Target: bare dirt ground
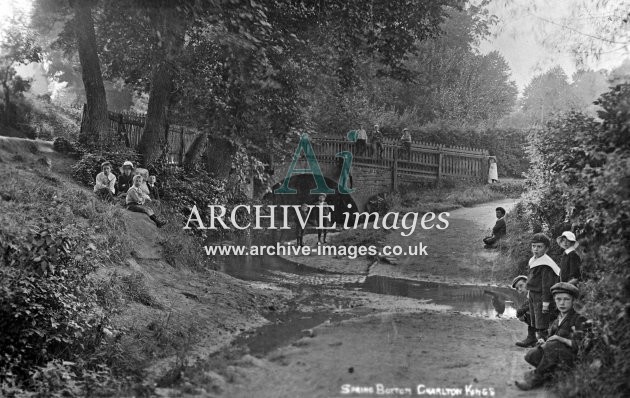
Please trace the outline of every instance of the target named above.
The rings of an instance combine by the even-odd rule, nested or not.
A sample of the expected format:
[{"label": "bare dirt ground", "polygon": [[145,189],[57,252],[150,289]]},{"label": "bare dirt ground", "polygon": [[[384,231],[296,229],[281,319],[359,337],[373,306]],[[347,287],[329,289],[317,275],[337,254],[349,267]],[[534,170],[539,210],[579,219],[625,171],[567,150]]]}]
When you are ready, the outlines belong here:
[{"label": "bare dirt ground", "polygon": [[[202,390],[189,390],[212,396],[237,397],[300,397],[443,396],[549,397],[550,391],[522,392],[513,385],[530,368],[523,359],[526,350],[515,346],[514,342],[525,337],[526,326],[515,318],[478,316],[455,311],[450,307],[409,298],[338,289],[328,293],[351,299],[347,308],[336,311],[345,313],[351,318],[335,322],[327,322],[304,332],[304,337],[287,341],[285,345],[257,357],[247,355],[216,368],[218,373],[206,372],[192,379],[192,383]],[[391,235],[389,241],[398,244],[422,241],[431,248],[427,258],[401,258],[398,265],[380,264],[371,266],[369,272],[401,278],[445,281],[456,283],[506,284],[494,278],[495,254],[484,251],[479,242],[493,224],[493,213],[496,206],[510,207],[514,201],[507,201],[451,211],[451,226],[442,233],[418,231],[416,235],[405,239]],[[327,258],[295,258],[312,267],[350,274],[360,273],[365,270],[365,259],[352,261]]]}]

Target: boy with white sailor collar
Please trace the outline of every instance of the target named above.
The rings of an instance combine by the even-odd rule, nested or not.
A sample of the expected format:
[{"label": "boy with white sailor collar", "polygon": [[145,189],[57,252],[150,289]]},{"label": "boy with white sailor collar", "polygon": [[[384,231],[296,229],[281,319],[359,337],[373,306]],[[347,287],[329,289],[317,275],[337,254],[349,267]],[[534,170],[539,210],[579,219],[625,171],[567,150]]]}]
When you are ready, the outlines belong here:
[{"label": "boy with white sailor collar", "polygon": [[551,292],[551,287],[559,281],[560,269],[558,265],[546,253],[550,246],[550,239],[545,235],[541,233],[537,233],[532,237],[531,246],[533,256],[529,261],[529,272],[526,286],[529,293],[529,300],[531,324],[536,330],[536,335],[537,339],[546,338],[550,314],[553,310],[553,298]]}]

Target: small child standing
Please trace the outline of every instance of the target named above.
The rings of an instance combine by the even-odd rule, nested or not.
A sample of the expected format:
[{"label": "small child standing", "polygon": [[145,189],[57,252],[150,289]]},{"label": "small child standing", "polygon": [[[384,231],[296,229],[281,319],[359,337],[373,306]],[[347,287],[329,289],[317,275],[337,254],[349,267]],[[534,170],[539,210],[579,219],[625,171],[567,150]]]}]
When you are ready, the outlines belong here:
[{"label": "small child standing", "polygon": [[[299,209],[299,214],[295,215],[294,221],[296,233],[296,238],[297,240],[296,245],[300,247],[304,246],[303,237],[304,237],[306,224],[308,222],[309,210],[308,205],[304,202]],[[302,225],[302,221],[304,221],[304,225]]]},{"label": "small child standing", "polygon": [[529,261],[529,273],[526,286],[529,292],[529,301],[531,324],[536,330],[537,339],[546,338],[549,325],[549,319],[552,308],[550,308],[553,298],[551,292],[551,287],[559,281],[560,269],[556,263],[546,254],[551,244],[550,239],[545,235],[541,233],[533,234],[531,245],[533,256]]},{"label": "small child standing", "polygon": [[[326,194],[319,194],[317,205],[320,212],[322,213],[320,218],[323,222],[323,224],[319,226],[322,229],[318,229],[318,244],[327,243],[326,240],[327,230],[330,226],[330,222],[328,218],[330,214],[330,210],[326,201]],[[323,243],[321,239],[323,234]]]},{"label": "small child standing", "polygon": [[566,282],[577,285],[581,278],[581,273],[580,269],[581,263],[581,257],[577,254],[576,249],[579,245],[574,234],[569,231],[565,231],[557,240],[558,244],[564,249],[560,262],[560,282]]},{"label": "small child standing", "polygon": [[[532,347],[537,343],[536,334],[536,329],[531,324],[531,319],[529,313],[530,310],[528,297],[522,306],[516,310],[516,315],[518,319],[528,325],[528,332],[527,336],[524,340],[516,342],[515,344],[520,347]],[[519,275],[513,279],[511,286],[514,289],[520,294],[524,296],[528,296],[528,292],[526,287],[528,278],[524,275]]]}]

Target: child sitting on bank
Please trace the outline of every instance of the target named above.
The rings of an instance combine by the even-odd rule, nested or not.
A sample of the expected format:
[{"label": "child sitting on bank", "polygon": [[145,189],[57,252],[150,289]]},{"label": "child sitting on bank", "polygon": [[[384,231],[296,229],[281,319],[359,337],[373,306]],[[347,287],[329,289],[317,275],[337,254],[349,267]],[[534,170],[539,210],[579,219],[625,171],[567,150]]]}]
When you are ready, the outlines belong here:
[{"label": "child sitting on bank", "polygon": [[[521,307],[517,309],[516,314],[517,318],[526,324],[528,328],[528,332],[527,336],[524,340],[516,342],[515,344],[520,347],[532,347],[537,343],[536,334],[536,329],[531,324],[531,319],[529,313],[529,298],[526,299]],[[514,289],[520,294],[524,296],[528,296],[528,292],[526,286],[528,278],[524,275],[519,275],[513,279],[511,286]]]},{"label": "child sitting on bank", "polygon": [[106,161],[101,164],[101,172],[97,174],[95,180],[94,191],[96,195],[102,199],[106,200],[113,201],[115,192],[116,183],[116,179],[115,175],[111,172],[112,166],[110,162]]},{"label": "child sitting on bank", "polygon": [[559,368],[567,368],[572,366],[577,356],[579,345],[582,335],[585,318],[574,310],[574,304],[579,294],[579,290],[575,285],[565,282],[560,282],[550,287],[559,315],[549,329],[549,337],[546,341],[541,339],[538,346],[527,353],[524,359],[537,369],[526,374],[524,381],[516,382],[516,386],[523,390],[530,390],[540,386]]},{"label": "child sitting on bank", "polygon": [[122,168],[122,172],[117,182],[117,187],[116,191],[117,195],[124,195],[133,184],[133,177],[132,172],[134,167],[132,161],[124,161]]},{"label": "child sitting on bank", "polygon": [[560,268],[546,253],[550,246],[550,239],[545,235],[541,233],[533,234],[531,245],[533,256],[529,261],[529,273],[526,287],[529,292],[529,301],[531,324],[536,330],[536,334],[538,339],[546,337],[549,321],[550,313],[553,313],[553,299],[550,288],[559,281]]},{"label": "child sitting on bank", "polygon": [[151,200],[149,196],[141,189],[143,178],[140,174],[133,177],[133,185],[127,192],[126,201],[127,209],[131,211],[143,213],[147,214],[152,221],[159,227],[162,227],[167,222],[157,219],[151,207],[145,206],[145,202]]}]

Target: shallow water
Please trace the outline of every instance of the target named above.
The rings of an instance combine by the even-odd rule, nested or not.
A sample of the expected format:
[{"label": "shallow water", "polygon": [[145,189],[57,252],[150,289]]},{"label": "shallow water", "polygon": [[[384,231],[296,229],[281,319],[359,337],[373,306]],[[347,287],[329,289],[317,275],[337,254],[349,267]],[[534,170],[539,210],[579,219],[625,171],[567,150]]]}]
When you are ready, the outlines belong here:
[{"label": "shallow water", "polygon": [[457,285],[433,282],[424,282],[405,279],[398,279],[380,276],[344,275],[325,272],[275,256],[243,257],[224,257],[219,265],[221,271],[243,280],[274,282],[288,287],[309,285],[324,288],[351,289],[386,295],[413,298],[425,302],[449,307],[453,310],[482,316],[493,317],[498,315],[508,318],[515,318],[516,310],[525,298],[520,296],[513,289],[475,285]]}]

